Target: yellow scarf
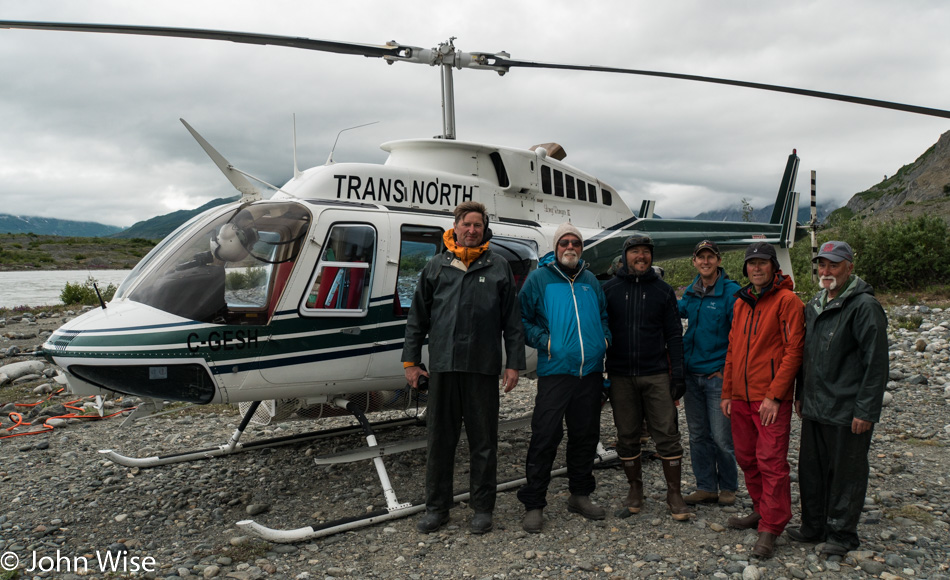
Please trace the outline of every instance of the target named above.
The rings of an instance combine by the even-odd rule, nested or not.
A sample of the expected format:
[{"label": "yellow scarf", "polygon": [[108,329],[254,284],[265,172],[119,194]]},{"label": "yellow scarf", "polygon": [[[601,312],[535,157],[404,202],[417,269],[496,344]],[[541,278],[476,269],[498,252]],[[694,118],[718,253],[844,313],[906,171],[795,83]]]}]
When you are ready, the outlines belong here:
[{"label": "yellow scarf", "polygon": [[475,247],[467,247],[459,246],[455,241],[454,228],[445,232],[443,239],[446,248],[457,256],[460,261],[465,264],[466,268],[470,266],[489,246],[489,242],[487,241],[480,245]]}]

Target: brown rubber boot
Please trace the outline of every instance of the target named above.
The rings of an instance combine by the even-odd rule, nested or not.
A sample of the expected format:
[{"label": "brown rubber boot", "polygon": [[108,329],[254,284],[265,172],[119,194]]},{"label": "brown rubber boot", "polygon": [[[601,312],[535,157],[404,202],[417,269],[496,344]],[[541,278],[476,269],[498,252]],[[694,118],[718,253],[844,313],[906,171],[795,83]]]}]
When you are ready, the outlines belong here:
[{"label": "brown rubber boot", "polygon": [[662,459],[663,470],[667,486],[667,500],[673,519],[679,521],[685,521],[689,519],[690,515],[689,509],[681,494],[681,458],[673,459]]},{"label": "brown rubber boot", "polygon": [[637,455],[634,459],[622,459],[623,468],[630,486],[629,492],[623,505],[628,508],[629,513],[636,514],[642,509],[643,501],[642,468],[641,459],[641,455]]},{"label": "brown rubber boot", "polygon": [[757,541],[752,550],[753,554],[763,559],[767,559],[772,557],[774,552],[774,546],[776,535],[768,532],[759,532]]},{"label": "brown rubber boot", "polygon": [[757,512],[753,511],[750,515],[740,518],[741,517],[732,516],[727,519],[727,524],[730,528],[737,529],[750,529],[757,528],[761,516]]}]

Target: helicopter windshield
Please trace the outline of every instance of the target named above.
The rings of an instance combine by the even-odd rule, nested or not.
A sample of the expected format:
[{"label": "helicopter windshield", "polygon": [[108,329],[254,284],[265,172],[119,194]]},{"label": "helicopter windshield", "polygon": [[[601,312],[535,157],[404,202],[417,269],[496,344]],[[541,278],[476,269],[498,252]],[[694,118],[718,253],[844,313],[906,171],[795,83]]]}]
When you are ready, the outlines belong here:
[{"label": "helicopter windshield", "polygon": [[164,245],[175,249],[158,266],[140,275],[141,280],[128,295],[130,299],[188,319],[209,322],[235,324],[263,324],[275,306],[286,280],[286,276],[298,254],[311,222],[310,211],[296,203],[267,202],[229,210],[209,222],[195,223],[194,228],[180,228]]}]

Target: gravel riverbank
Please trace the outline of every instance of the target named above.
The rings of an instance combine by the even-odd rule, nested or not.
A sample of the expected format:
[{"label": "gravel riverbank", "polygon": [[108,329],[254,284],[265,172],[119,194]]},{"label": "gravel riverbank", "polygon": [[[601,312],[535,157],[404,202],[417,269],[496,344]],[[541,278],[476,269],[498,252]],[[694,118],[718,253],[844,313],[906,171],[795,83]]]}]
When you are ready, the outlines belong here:
[{"label": "gravel riverbank", "polygon": [[[519,526],[523,508],[512,493],[499,494],[494,531],[480,537],[467,532],[472,512],[464,504],[453,509],[449,527],[427,536],[415,532],[415,516],[299,544],[271,544],[249,535],[235,523],[250,518],[271,528],[297,528],[385,507],[385,501],[372,462],[316,467],[313,457],[365,445],[357,435],[252,451],[227,457],[148,469],[120,467],[96,452],[110,448],[132,455],[151,455],[212,446],[226,442],[240,420],[235,408],[217,406],[178,411],[122,427],[123,417],[100,420],[68,419],[43,434],[0,439],[0,565],[10,569],[18,560],[21,578],[117,577],[288,578],[838,578],[929,578],[950,580],[950,343],[950,311],[907,306],[887,309],[891,322],[891,376],[886,407],[872,444],[870,487],[859,531],[863,545],[842,559],[820,560],[815,546],[779,539],[775,557],[764,562],[750,556],[756,533],[725,528],[728,515],[748,512],[752,505],[741,485],[736,507],[697,506],[690,522],[675,522],[668,514],[660,462],[646,461],[644,481],[648,497],[641,514],[623,519],[614,516],[628,484],[619,468],[598,469],[594,500],[610,508],[607,520],[593,523],[567,511],[567,480],[557,477],[552,483],[543,534],[526,534]],[[64,320],[58,316],[6,318],[0,326],[0,382],[6,365],[31,359],[23,356]],[[422,494],[425,452],[418,449],[384,459],[400,501],[418,501]],[[529,428],[501,433],[499,480],[522,478]],[[40,400],[54,370],[47,364],[36,374],[0,385],[0,400],[27,403]],[[517,389],[502,398],[503,414],[513,418],[531,411],[535,382],[523,378]],[[311,430],[313,422],[294,421],[253,429],[244,440]],[[0,403],[0,437],[35,430],[42,420],[9,431],[11,406]],[[792,419],[793,513],[798,514],[796,472],[799,421]],[[424,435],[422,426],[380,432],[382,443]],[[602,419],[603,442],[609,446],[615,433],[609,410]],[[43,413],[63,414],[54,407],[74,398],[54,395]],[[466,460],[458,464],[458,489],[467,487]],[[689,464],[683,469],[684,493],[693,489]],[[679,421],[686,447],[687,429],[682,412]],[[350,419],[332,419],[333,426],[352,423]]]}]

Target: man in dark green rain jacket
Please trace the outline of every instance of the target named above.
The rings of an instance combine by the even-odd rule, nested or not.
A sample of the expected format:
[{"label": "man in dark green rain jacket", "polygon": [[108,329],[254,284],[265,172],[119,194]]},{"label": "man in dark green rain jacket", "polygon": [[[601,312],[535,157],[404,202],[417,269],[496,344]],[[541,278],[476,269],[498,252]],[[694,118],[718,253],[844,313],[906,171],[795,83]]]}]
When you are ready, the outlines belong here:
[{"label": "man in dark green rain jacket", "polygon": [[846,242],[830,241],[822,245],[817,260],[822,291],[805,307],[806,334],[803,365],[804,385],[798,394],[796,408],[803,419],[799,463],[799,482],[802,512],[801,528],[789,528],[786,533],[794,542],[825,543],[821,554],[842,556],[859,546],[857,526],[867,490],[869,470],[868,455],[874,424],[880,421],[883,396],[888,374],[887,320],[883,309],[874,296],[872,287],[853,274],[853,252]]}]

